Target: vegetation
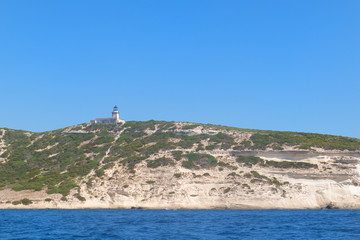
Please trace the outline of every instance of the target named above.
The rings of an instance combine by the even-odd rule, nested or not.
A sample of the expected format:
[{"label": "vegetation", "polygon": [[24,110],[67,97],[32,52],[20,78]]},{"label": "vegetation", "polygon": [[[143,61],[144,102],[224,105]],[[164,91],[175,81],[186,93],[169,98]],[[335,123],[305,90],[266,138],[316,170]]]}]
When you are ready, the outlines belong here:
[{"label": "vegetation", "polygon": [[217,165],[217,160],[212,155],[206,154],[194,153],[190,153],[186,155],[186,156],[188,160],[182,162],[182,166],[189,169],[193,169],[208,168],[213,167]]},{"label": "vegetation", "polygon": [[104,168],[102,168],[95,171],[97,177],[100,177],[104,175],[104,170],[105,172]]},{"label": "vegetation", "polygon": [[[218,166],[219,172],[225,168],[235,171],[237,167],[221,161],[217,161],[214,156],[196,152],[202,150],[211,150],[218,149],[236,151],[247,149],[254,150],[270,149],[280,150],[285,146],[295,146],[302,149],[323,148],[327,150],[360,150],[360,139],[336,136],[306,133],[266,131],[243,129],[207,124],[197,124],[189,123],[178,129],[174,122],[158,121],[151,120],[146,122],[130,121],[122,126],[111,124],[83,124],[63,129],[40,133],[35,133],[18,130],[5,129],[4,141],[8,147],[1,157],[7,160],[0,164],[0,189],[8,187],[16,191],[28,189],[38,191],[46,188],[48,194],[57,193],[62,194],[65,199],[72,189],[79,189],[79,182],[84,178],[89,179],[86,183],[88,187],[91,187],[95,178],[104,178],[105,170],[117,165],[122,165],[127,167],[129,171],[134,173],[137,165],[143,162],[150,168],[179,164],[188,169],[205,169]],[[249,167],[256,165],[264,167],[281,168],[298,168],[302,169],[317,168],[316,164],[288,161],[267,161],[255,156],[238,156],[236,160],[239,163]],[[193,135],[181,134],[174,130],[180,130],[194,129],[199,126],[206,128],[214,132],[210,134],[197,134]],[[232,131],[252,133],[250,138],[239,143],[236,142]],[[159,153],[164,151],[170,152],[171,156],[156,158]],[[72,134],[71,130],[82,131]],[[94,171],[95,175],[88,175]],[[209,143],[204,145],[204,141]]]},{"label": "vegetation", "polygon": [[230,192],[231,189],[229,187],[225,189],[224,192],[225,194],[229,192]]},{"label": "vegetation", "polygon": [[246,166],[251,167],[258,164],[261,166],[265,167],[284,168],[304,168],[306,169],[311,168],[315,168],[319,167],[315,164],[308,163],[304,162],[281,161],[265,160],[259,157],[253,156],[239,156],[236,160],[237,162],[242,163]]},{"label": "vegetation", "polygon": [[84,197],[77,193],[78,194],[74,194],[74,198],[75,197],[81,201],[86,201],[86,199]]},{"label": "vegetation", "polygon": [[181,177],[181,173],[176,173],[175,172],[174,177],[179,178]]},{"label": "vegetation", "polygon": [[20,204],[24,205],[28,205],[32,204],[32,201],[26,198],[23,199],[19,200],[17,200],[12,202],[13,205],[18,205]]},{"label": "vegetation", "polygon": [[234,172],[231,173],[227,175],[229,176],[236,177],[236,176],[240,177],[240,175]]},{"label": "vegetation", "polygon": [[171,152],[175,160],[177,161],[181,160],[182,156],[182,151],[173,151]]},{"label": "vegetation", "polygon": [[280,147],[280,150],[282,145],[297,146],[302,149],[310,149],[315,147],[322,148],[326,150],[331,150],[335,149],[340,150],[350,150],[352,151],[360,149],[360,139],[328,135],[325,135],[310,133],[282,132],[268,131],[261,131],[254,134],[250,138],[254,145],[250,149],[264,149],[268,147],[275,149]]},{"label": "vegetation", "polygon": [[23,205],[27,205],[32,204],[32,201],[26,198],[25,198],[21,200],[21,202]]},{"label": "vegetation", "polygon": [[147,167],[152,168],[156,168],[160,166],[163,166],[174,165],[174,161],[173,160],[168,158],[162,157],[163,158],[159,158],[155,160],[148,161],[147,163]]},{"label": "vegetation", "polygon": [[183,130],[193,129],[199,126],[202,126],[199,124],[190,124],[192,125],[187,125],[182,127]]},{"label": "vegetation", "polygon": [[264,163],[264,160],[258,157],[254,156],[238,156],[236,160],[237,162],[245,164],[247,166],[252,167],[252,165],[255,165],[259,163]]},{"label": "vegetation", "polygon": [[237,170],[237,167],[232,165],[231,164],[220,161],[218,162],[218,166],[225,167],[226,167],[232,170]]}]

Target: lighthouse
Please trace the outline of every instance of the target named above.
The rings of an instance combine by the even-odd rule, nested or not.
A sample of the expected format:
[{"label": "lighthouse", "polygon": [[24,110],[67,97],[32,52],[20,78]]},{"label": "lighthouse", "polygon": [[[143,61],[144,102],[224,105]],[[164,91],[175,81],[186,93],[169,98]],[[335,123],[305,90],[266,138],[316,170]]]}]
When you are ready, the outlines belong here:
[{"label": "lighthouse", "polygon": [[121,125],[125,124],[125,120],[119,118],[119,114],[118,107],[115,105],[113,109],[112,116],[111,118],[96,118],[95,120],[91,120],[90,123],[94,123],[111,124],[117,124]]},{"label": "lighthouse", "polygon": [[112,118],[117,119],[119,119],[119,114],[117,105],[115,105],[112,113]]}]

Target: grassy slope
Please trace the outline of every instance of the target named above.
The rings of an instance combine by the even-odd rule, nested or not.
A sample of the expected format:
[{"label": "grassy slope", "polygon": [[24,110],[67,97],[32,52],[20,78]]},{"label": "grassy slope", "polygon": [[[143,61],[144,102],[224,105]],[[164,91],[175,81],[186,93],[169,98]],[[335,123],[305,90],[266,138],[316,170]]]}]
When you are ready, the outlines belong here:
[{"label": "grassy slope", "polygon": [[[83,134],[65,135],[61,133],[66,129],[62,129],[41,133],[33,133],[25,131],[7,129],[4,138],[5,142],[8,146],[7,151],[0,156],[7,161],[0,165],[0,188],[9,187],[15,190],[31,189],[38,190],[46,188],[48,193],[60,193],[66,196],[71,189],[78,187],[77,182],[94,170],[97,177],[101,177],[106,169],[118,164],[126,166],[130,172],[135,173],[137,164],[143,161],[147,161],[147,167],[154,168],[161,166],[172,165],[177,161],[182,161],[182,166],[189,169],[210,168],[217,165],[227,167],[225,163],[219,162],[211,155],[197,152],[204,150],[222,149],[227,150],[258,150],[270,148],[280,151],[284,145],[291,146],[296,146],[301,149],[309,149],[317,147],[329,150],[347,150],[354,151],[360,149],[360,139],[308,133],[284,132],[241,129],[223,126],[185,123],[179,130],[174,122],[156,121],[139,122],[133,121],[127,123],[123,126],[97,124],[93,125],[85,124],[74,126],[71,130],[82,130],[87,132]],[[249,158],[237,160],[245,164],[258,164],[271,167],[315,167],[304,165],[295,166],[288,163],[277,163],[265,162],[260,159]],[[201,134],[191,136],[177,133],[180,129],[190,131],[198,126],[218,131],[215,135]],[[250,138],[240,143],[236,143],[234,136],[230,133],[235,132],[248,132],[252,134]],[[161,158],[150,161],[147,158],[162,150],[171,151],[172,158]],[[196,150],[191,153],[183,151],[196,147]],[[209,145],[203,146],[201,141],[207,141]]]}]

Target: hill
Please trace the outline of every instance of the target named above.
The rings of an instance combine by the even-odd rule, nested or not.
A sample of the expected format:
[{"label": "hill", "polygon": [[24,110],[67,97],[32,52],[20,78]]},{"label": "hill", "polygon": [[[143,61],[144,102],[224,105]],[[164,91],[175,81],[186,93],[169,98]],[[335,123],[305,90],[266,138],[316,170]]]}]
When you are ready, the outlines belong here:
[{"label": "hill", "polygon": [[156,208],[323,208],[328,207],[351,208],[359,208],[360,204],[359,170],[360,150],[360,139],[308,133],[268,131],[244,129],[222,126],[182,122],[149,121],[145,122],[131,121],[122,126],[114,124],[82,124],[52,131],[40,133],[0,128],[0,208],[129,208],[133,207]]}]

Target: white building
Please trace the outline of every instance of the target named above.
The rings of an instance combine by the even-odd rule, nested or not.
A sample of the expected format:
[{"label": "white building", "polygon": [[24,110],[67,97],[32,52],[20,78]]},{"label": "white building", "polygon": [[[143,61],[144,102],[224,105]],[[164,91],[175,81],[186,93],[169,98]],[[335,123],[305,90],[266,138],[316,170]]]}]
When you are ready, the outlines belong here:
[{"label": "white building", "polygon": [[119,124],[121,125],[125,123],[125,120],[120,119],[119,116],[118,108],[115,104],[112,114],[112,117],[110,118],[96,118],[95,120],[91,120],[90,123],[95,123],[112,124]]}]

